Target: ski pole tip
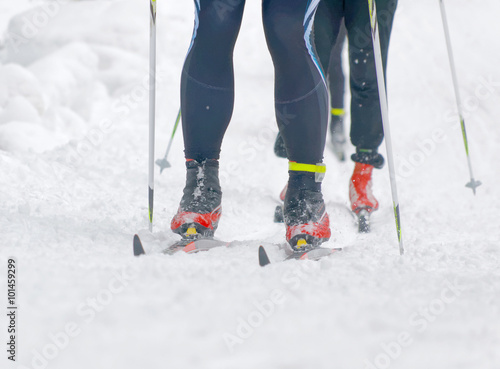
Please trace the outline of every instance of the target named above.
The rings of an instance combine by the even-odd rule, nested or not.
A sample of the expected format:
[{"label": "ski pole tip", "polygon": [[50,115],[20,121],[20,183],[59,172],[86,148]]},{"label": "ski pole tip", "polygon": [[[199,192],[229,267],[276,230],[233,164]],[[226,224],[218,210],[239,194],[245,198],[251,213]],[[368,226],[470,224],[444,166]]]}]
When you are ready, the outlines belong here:
[{"label": "ski pole tip", "polygon": [[164,169],[171,167],[171,164],[165,159],[159,159],[155,162],[160,168],[160,175]]},{"label": "ski pole tip", "polygon": [[482,183],[479,181],[477,181],[472,178],[471,177],[471,181],[466,184],[465,186],[472,189],[472,190],[475,196],[476,194],[476,188],[480,186]]}]

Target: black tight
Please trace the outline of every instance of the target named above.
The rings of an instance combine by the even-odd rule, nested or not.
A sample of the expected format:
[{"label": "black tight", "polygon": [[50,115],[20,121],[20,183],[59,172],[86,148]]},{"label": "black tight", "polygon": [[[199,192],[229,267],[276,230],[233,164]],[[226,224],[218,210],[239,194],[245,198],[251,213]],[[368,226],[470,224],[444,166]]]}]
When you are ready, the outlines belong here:
[{"label": "black tight", "polygon": [[[344,19],[348,34],[349,52],[351,101],[351,140],[354,146],[364,149],[377,149],[383,139],[383,130],[375,68],[369,18],[368,5],[366,0],[322,0],[317,13],[317,17],[315,22],[316,44],[322,65],[327,68],[329,64],[330,53],[338,35],[340,23]],[[397,0],[377,0],[377,7],[380,38],[384,70],[386,69],[389,43],[394,15],[397,5]]]},{"label": "black tight", "polygon": [[[275,106],[278,125],[285,142],[290,160],[303,163],[314,164],[322,161],[326,135],[328,111],[328,97],[322,72],[312,46],[312,23],[318,0],[262,0],[263,20],[267,43],[275,68]],[[201,160],[208,158],[218,159],[223,137],[232,115],[234,99],[233,51],[240,27],[244,8],[245,0],[195,0],[196,18],[193,40],[183,70],[181,85],[181,99],[185,153],[186,158]]]}]

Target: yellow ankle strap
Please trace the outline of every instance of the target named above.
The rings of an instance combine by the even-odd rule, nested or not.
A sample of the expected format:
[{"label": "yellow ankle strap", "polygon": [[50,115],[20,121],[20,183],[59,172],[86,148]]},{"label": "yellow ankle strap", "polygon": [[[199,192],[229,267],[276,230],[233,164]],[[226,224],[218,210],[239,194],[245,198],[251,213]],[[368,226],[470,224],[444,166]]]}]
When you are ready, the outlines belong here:
[{"label": "yellow ankle strap", "polygon": [[290,161],[289,164],[289,170],[292,171],[299,171],[310,172],[315,173],[315,181],[318,182],[322,182],[325,176],[326,170],[326,166],[324,163],[310,164],[299,163]]}]

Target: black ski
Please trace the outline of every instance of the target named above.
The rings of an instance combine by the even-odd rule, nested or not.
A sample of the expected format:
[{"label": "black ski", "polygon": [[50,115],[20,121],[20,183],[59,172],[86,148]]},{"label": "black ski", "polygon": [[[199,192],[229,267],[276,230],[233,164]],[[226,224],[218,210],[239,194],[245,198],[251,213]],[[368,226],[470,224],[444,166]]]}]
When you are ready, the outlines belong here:
[{"label": "black ski", "polygon": [[258,253],[259,260],[259,264],[262,268],[263,267],[267,265],[270,264],[270,261],[268,256],[263,246],[259,246]]},{"label": "black ski", "polygon": [[139,256],[145,254],[145,252],[139,237],[137,234],[135,234],[133,240],[133,251],[135,256]]}]

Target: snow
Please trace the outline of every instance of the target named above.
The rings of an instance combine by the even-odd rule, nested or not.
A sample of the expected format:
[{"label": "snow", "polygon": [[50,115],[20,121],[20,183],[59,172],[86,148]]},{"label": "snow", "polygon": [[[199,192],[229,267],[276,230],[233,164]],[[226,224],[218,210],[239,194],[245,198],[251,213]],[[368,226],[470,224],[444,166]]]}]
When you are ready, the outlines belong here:
[{"label": "snow", "polygon": [[[257,247],[264,242],[273,261],[280,253],[269,244],[283,241],[284,227],[271,221],[286,174],[286,163],[273,155],[272,147],[277,130],[273,110],[273,69],[263,36],[259,2],[248,2],[235,54],[237,96],[233,120],[226,134],[221,161],[223,212],[217,238],[244,241],[242,246],[189,255],[166,256],[155,253],[178,238],[168,228],[181,196],[185,177],[181,133],[177,134],[168,160],[173,166],[155,177],[155,234],[148,234],[147,207],[148,73],[149,22],[147,4],[134,1],[4,1],[0,6],[1,55],[0,74],[0,275],[7,275],[7,258],[16,258],[18,274],[18,342],[16,363],[9,362],[4,350],[1,367],[26,368],[247,368],[480,368],[491,369],[500,367],[500,229],[498,219],[500,196],[498,162],[499,153],[500,79],[497,65],[500,4],[495,0],[458,0],[446,2],[475,177],[483,182],[475,197],[466,186],[469,176],[454,98],[438,1],[400,1],[391,43],[388,83],[391,122],[405,243],[408,251],[404,258],[398,255],[387,166],[374,174],[374,190],[382,208],[373,215],[372,234],[359,235],[346,205],[352,162],[338,163],[328,147],[325,153],[328,170],[323,188],[334,233],[328,247],[345,247],[342,252],[319,262],[288,262],[260,268],[257,263]],[[158,48],[157,159],[163,156],[178,109],[180,72],[193,28],[193,4],[189,1],[158,3]],[[150,255],[136,259],[132,255],[132,235],[139,232]],[[1,341],[7,343],[6,297],[1,298],[4,312],[0,316]],[[7,287],[2,276],[0,295],[7,296]],[[35,32],[26,36],[27,23]]]}]

